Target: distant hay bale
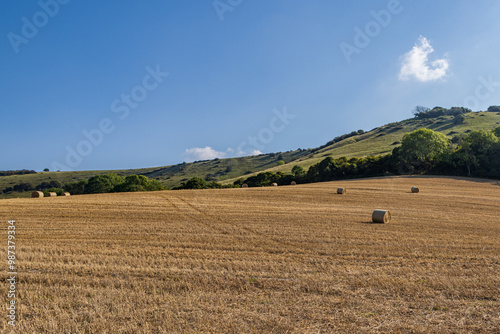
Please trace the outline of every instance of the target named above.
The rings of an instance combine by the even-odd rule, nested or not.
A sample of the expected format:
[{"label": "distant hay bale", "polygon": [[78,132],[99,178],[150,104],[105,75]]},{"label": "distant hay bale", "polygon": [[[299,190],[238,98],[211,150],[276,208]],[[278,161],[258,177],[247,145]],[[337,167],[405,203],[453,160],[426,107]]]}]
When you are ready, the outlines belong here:
[{"label": "distant hay bale", "polygon": [[346,189],[344,188],[338,188],[337,190],[337,194],[344,194],[346,193]]},{"label": "distant hay bale", "polygon": [[33,191],[31,197],[34,198],[39,198],[44,197],[44,196],[43,192],[39,191]]},{"label": "distant hay bale", "polygon": [[55,192],[48,192],[47,195],[47,197],[57,197],[57,193]]},{"label": "distant hay bale", "polygon": [[411,190],[412,193],[419,193],[419,188],[415,187],[412,187]]},{"label": "distant hay bale", "polygon": [[64,192],[60,195],[63,196],[70,196],[70,193],[68,192]]},{"label": "distant hay bale", "polygon": [[241,187],[244,188],[248,188],[249,187],[248,184],[245,183],[244,185],[243,183]]},{"label": "distant hay bale", "polygon": [[291,184],[292,185],[296,185],[297,184],[296,181],[292,181]]},{"label": "distant hay bale", "polygon": [[391,215],[390,211],[386,210],[374,210],[373,214],[372,215],[372,221],[375,223],[383,223],[381,224],[389,223],[391,219]]},{"label": "distant hay bale", "polygon": [[275,187],[279,185],[276,183],[272,183],[272,187],[273,186]]}]

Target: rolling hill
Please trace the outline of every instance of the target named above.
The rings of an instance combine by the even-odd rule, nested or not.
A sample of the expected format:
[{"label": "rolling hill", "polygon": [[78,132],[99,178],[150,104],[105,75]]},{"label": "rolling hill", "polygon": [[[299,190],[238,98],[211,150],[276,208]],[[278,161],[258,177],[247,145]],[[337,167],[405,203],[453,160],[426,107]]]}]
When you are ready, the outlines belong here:
[{"label": "rolling hill", "polygon": [[[101,174],[114,173],[125,175],[143,175],[158,180],[168,187],[174,187],[193,177],[200,177],[210,181],[216,181],[228,184],[242,177],[247,177],[265,171],[275,171],[290,172],[293,166],[297,165],[307,168],[328,156],[337,157],[360,157],[390,153],[399,143],[404,134],[422,128],[426,128],[441,132],[450,138],[456,135],[463,134],[473,130],[490,130],[500,125],[500,114],[495,112],[470,112],[464,115],[466,120],[461,124],[455,124],[454,116],[442,116],[434,118],[420,119],[414,118],[388,124],[344,139],[334,140],[317,148],[265,154],[254,156],[182,163],[178,165],[137,169],[63,172],[45,172],[33,174],[5,176],[0,177],[0,191],[6,188],[26,181],[36,186],[42,182],[48,182],[56,180],[64,183],[77,181]],[[24,193],[1,194],[0,198],[19,197],[29,197],[29,192]]]}]

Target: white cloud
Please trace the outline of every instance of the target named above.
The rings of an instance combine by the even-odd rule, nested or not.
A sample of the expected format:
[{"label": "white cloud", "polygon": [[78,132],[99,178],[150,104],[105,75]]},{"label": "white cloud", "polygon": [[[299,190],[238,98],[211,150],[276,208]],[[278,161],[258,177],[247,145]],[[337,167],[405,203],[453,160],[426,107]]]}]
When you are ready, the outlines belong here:
[{"label": "white cloud", "polygon": [[250,156],[254,156],[258,155],[263,154],[260,150],[256,149],[255,149],[249,153]]},{"label": "white cloud", "polygon": [[442,78],[446,75],[449,67],[449,61],[444,58],[429,62],[428,55],[435,51],[427,39],[426,37],[420,36],[417,42],[411,51],[410,51],[404,55],[401,69],[399,75],[399,80],[408,80],[414,78],[423,82],[435,80]]},{"label": "white cloud", "polygon": [[217,158],[227,158],[235,156],[253,156],[263,154],[260,150],[256,149],[249,151],[244,151],[240,149],[236,151],[232,148],[228,148],[225,152],[217,151],[211,147],[207,146],[203,148],[196,147],[194,148],[186,149],[182,156],[186,162],[192,162],[202,160],[211,160]]},{"label": "white cloud", "polygon": [[191,162],[201,160],[211,160],[217,158],[222,158],[226,157],[227,153],[228,152],[220,152],[213,149],[212,147],[207,146],[203,148],[194,147],[196,148],[194,148],[186,149],[184,153],[183,152],[183,156],[186,161],[187,162]]}]

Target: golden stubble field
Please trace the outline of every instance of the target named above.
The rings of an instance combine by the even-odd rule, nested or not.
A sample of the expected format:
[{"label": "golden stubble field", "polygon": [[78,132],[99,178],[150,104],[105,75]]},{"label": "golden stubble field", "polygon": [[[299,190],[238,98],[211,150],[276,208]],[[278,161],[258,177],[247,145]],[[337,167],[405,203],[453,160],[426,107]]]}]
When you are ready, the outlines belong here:
[{"label": "golden stubble field", "polygon": [[[1,236],[2,278],[7,274],[7,220],[15,219],[18,272],[16,333],[388,333],[499,333],[500,322],[500,187],[496,181],[425,177],[391,177],[282,187],[89,195],[60,198],[0,200]],[[370,224],[372,210],[391,209],[393,219],[390,224]],[[2,333],[10,332],[5,306],[0,326]],[[2,279],[2,302],[7,305],[7,283]],[[337,186],[348,188],[345,195],[336,195]],[[420,187],[420,194],[409,193],[412,186]]]}]

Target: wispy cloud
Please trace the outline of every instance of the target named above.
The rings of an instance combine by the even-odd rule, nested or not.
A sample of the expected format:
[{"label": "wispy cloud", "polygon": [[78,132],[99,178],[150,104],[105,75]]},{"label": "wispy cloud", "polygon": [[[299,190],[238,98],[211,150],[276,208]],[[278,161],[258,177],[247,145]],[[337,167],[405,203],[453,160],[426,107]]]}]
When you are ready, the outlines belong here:
[{"label": "wispy cloud", "polygon": [[263,154],[260,150],[256,149],[249,151],[238,150],[236,151],[232,148],[228,148],[225,152],[216,150],[209,146],[202,148],[196,147],[194,148],[186,149],[182,156],[186,162],[190,162],[202,160],[211,160],[217,158],[227,158],[237,156],[251,156]]},{"label": "wispy cloud", "polygon": [[261,150],[255,149],[253,150],[249,153],[250,156],[254,156],[259,155],[264,153],[260,151]]},{"label": "wispy cloud", "polygon": [[424,36],[420,36],[417,42],[411,51],[410,51],[404,55],[401,69],[399,75],[399,80],[407,80],[414,78],[419,81],[426,82],[441,79],[446,75],[449,68],[449,61],[445,58],[429,61],[428,57],[434,50],[429,41]]},{"label": "wispy cloud", "polygon": [[217,151],[211,147],[207,146],[203,148],[194,147],[196,148],[194,148],[186,149],[184,153],[183,154],[184,159],[188,162],[191,162],[201,160],[211,160],[217,158],[222,158],[226,157],[229,151],[229,149],[227,152],[223,152]]}]

